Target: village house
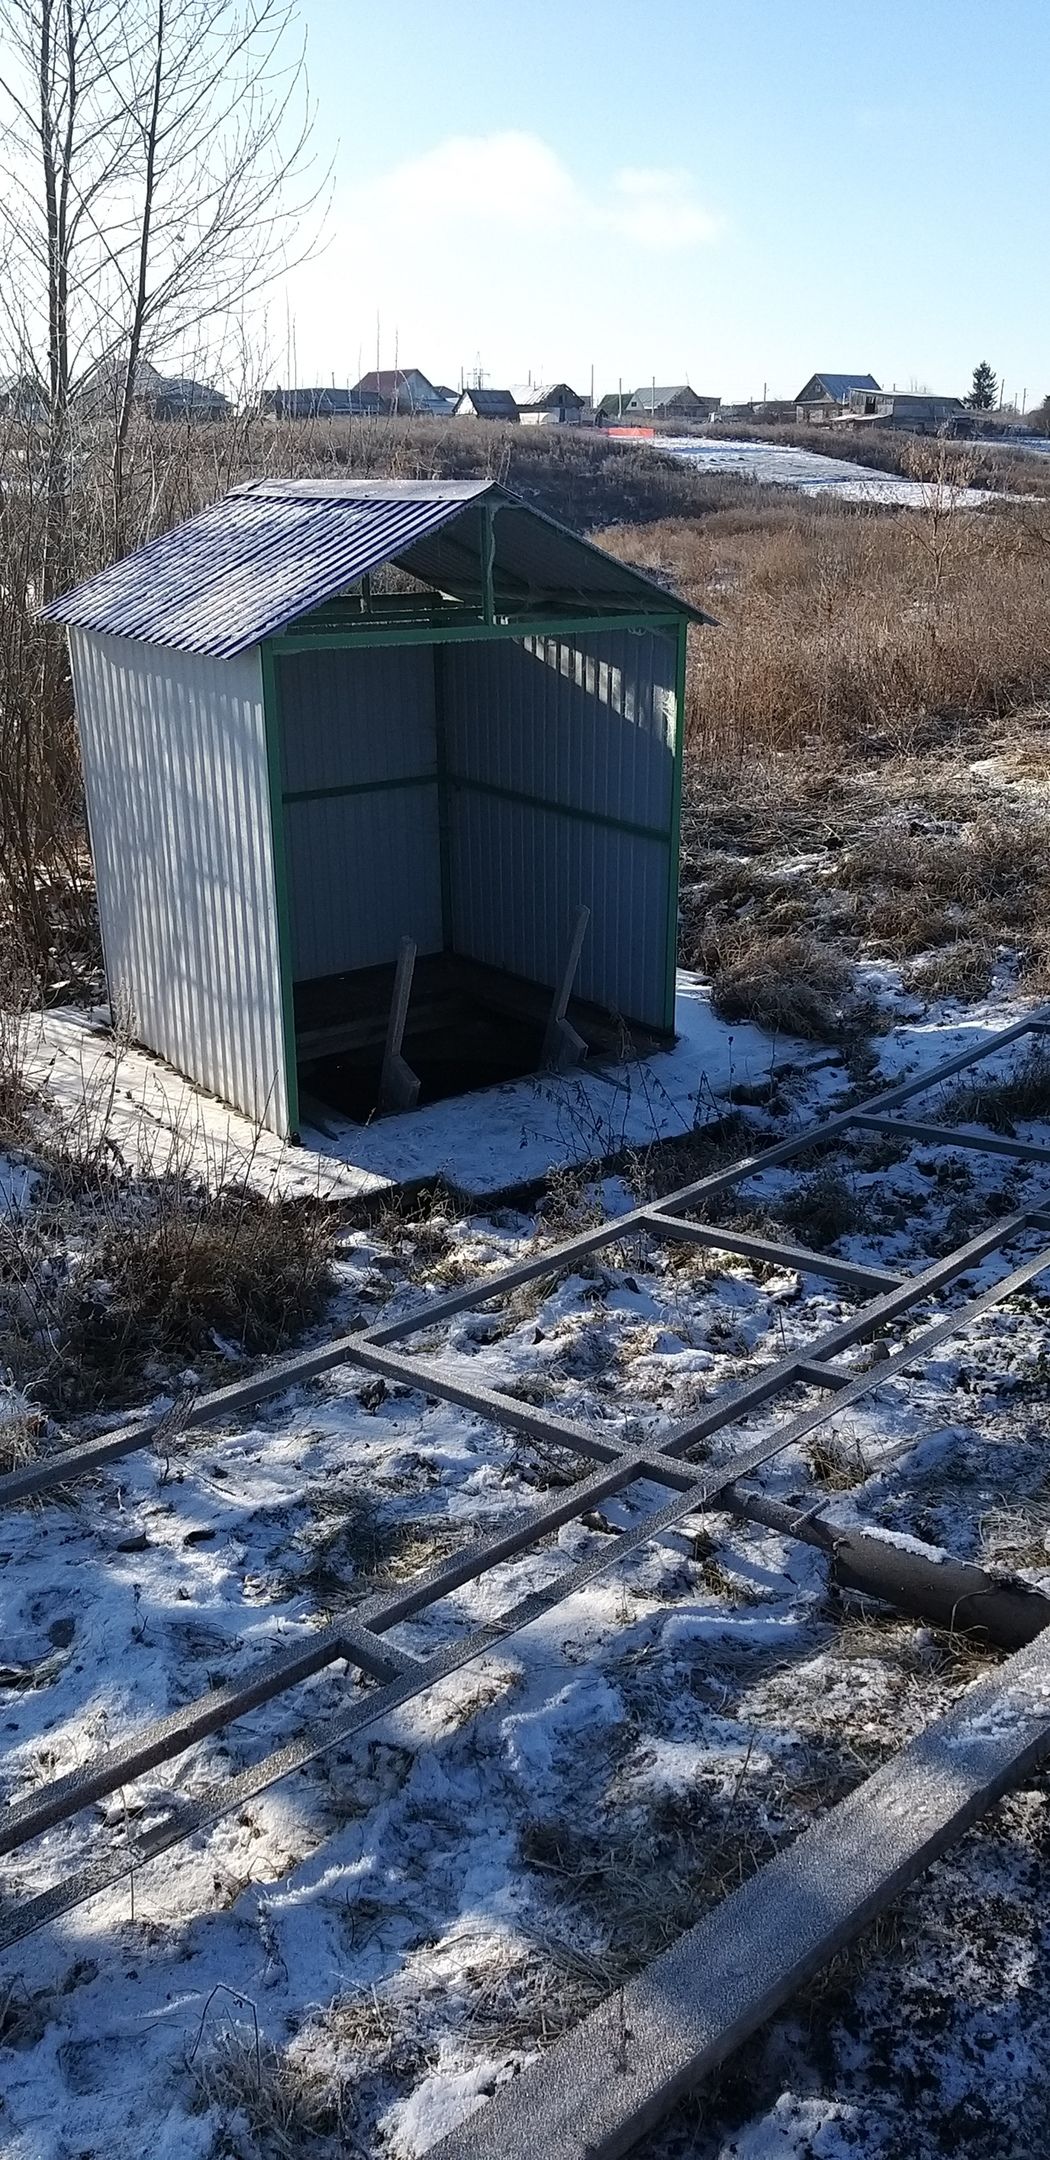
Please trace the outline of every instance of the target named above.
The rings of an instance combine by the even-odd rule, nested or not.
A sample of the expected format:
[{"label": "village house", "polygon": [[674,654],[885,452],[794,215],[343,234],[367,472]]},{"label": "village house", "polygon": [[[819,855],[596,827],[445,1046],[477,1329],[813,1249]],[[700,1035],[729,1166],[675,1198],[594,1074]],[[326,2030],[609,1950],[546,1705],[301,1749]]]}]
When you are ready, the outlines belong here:
[{"label": "village house", "polygon": [[943,433],[967,411],[962,400],[954,396],[937,395],[925,392],[915,393],[855,390],[851,394],[848,407],[842,418],[852,427],[901,430],[922,434]]},{"label": "village house", "polygon": [[47,396],[40,382],[30,373],[14,374],[0,382],[0,418],[15,420],[30,425],[41,425],[47,417]]},{"label": "village house", "polygon": [[[134,405],[153,419],[163,421],[217,421],[228,417],[232,410],[229,400],[215,387],[186,376],[165,376],[148,360],[140,359],[135,369]],[[123,395],[124,367],[122,361],[110,360],[91,371],[77,395],[77,402],[83,412],[93,413],[117,411]]]},{"label": "village house", "polygon": [[277,420],[293,420],[298,421],[377,415],[385,409],[377,395],[367,395],[347,387],[323,386],[287,389],[278,386],[263,392],[259,408],[261,416]]},{"label": "village house", "polygon": [[854,393],[869,394],[878,392],[880,386],[870,373],[823,372],[812,375],[795,398],[796,418],[802,424],[826,424],[838,420],[847,408]]},{"label": "village house", "polygon": [[515,424],[520,420],[519,408],[513,393],[508,389],[493,389],[475,386],[469,386],[461,393],[454,407],[455,417],[500,421]]},{"label": "village house", "polygon": [[624,405],[624,415],[631,417],[642,414],[649,418],[684,418],[702,420],[710,419],[718,410],[721,402],[720,397],[696,393],[687,383],[667,386],[645,385],[635,390]]},{"label": "village house", "polygon": [[559,425],[579,426],[593,424],[595,415],[590,400],[575,391],[566,382],[549,385],[515,385],[512,390],[522,424],[536,426]]},{"label": "village house", "polygon": [[454,409],[454,393],[441,386],[436,386],[417,368],[374,370],[366,373],[354,387],[354,394],[361,398],[378,400],[378,410],[397,415],[446,416]]}]

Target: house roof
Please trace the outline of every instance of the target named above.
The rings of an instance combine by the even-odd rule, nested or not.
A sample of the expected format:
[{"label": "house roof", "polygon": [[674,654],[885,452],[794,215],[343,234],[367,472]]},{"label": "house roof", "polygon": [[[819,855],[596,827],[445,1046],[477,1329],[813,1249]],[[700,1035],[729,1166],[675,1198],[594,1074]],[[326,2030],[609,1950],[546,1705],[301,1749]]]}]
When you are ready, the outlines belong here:
[{"label": "house roof", "polygon": [[828,396],[838,402],[843,402],[853,390],[877,391],[881,388],[870,373],[843,373],[822,371],[814,374],[803,387],[796,402],[800,402],[813,383],[821,385]]},{"label": "house roof", "polygon": [[318,416],[354,415],[364,412],[376,412],[379,404],[378,395],[365,393],[345,387],[327,386],[287,389],[277,387],[263,391],[261,400],[262,410],[294,418]]},{"label": "house roof", "polygon": [[687,382],[666,386],[659,386],[645,385],[634,391],[629,401],[633,406],[652,411],[685,393],[700,396],[701,394],[692,392],[691,386]]},{"label": "house roof", "polygon": [[513,394],[509,389],[468,387],[461,395],[459,402],[468,401],[479,416],[494,418],[517,418],[518,406]]},{"label": "house roof", "polygon": [[177,376],[158,379],[157,385],[152,386],[149,394],[158,398],[180,399],[188,403],[212,403],[226,406],[228,402],[224,394],[212,385],[202,383],[190,377]]},{"label": "house roof", "polygon": [[520,409],[540,409],[566,404],[583,406],[587,400],[565,382],[544,385],[526,384],[512,386],[511,393]]},{"label": "house roof", "polygon": [[278,633],[390,562],[442,593],[476,606],[481,586],[484,539],[481,501],[501,511],[493,523],[495,588],[501,613],[570,604],[582,611],[607,610],[711,620],[642,573],[618,561],[490,481],[282,481],[249,483],[58,598],[41,612],[42,619],[136,640],[225,658]]},{"label": "house roof", "polygon": [[415,394],[420,390],[427,394],[437,395],[435,388],[420,370],[413,368],[373,371],[366,373],[354,387],[360,393],[371,393],[392,399],[407,390]]}]

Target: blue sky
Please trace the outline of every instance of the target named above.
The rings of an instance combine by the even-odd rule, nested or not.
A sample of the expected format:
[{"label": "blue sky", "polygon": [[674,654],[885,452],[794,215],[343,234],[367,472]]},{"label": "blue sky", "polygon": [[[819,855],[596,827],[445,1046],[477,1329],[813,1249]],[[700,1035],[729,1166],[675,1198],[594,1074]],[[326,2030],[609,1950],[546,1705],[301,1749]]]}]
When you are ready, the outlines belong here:
[{"label": "blue sky", "polygon": [[565,378],[602,392],[623,382],[684,380],[727,397],[794,393],[813,368],[871,369],[882,384],[962,392],[977,358],[988,357],[1013,392],[1039,400],[1050,388],[1045,216],[1050,164],[1050,11],[1043,0],[886,0],[804,9],[780,0],[608,0],[601,8],[560,0],[456,9],[404,0],[388,9],[356,0],[302,0],[320,154],[335,158],[329,246],[269,307],[270,378],[344,382],[375,362],[377,312],[383,365],[411,363],[450,383],[480,360],[489,381]]}]

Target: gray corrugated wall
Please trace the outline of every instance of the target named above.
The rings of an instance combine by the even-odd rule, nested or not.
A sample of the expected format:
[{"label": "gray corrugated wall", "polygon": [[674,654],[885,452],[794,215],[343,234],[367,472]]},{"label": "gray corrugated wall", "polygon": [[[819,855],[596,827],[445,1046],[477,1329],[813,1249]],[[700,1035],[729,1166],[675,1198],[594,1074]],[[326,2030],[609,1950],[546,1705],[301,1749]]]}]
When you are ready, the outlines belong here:
[{"label": "gray corrugated wall", "polygon": [[301,981],[394,959],[402,936],[411,935],[422,953],[442,948],[442,924],[433,653],[426,645],[358,650],[321,650],[280,656],[278,669],[293,976]]},{"label": "gray corrugated wall", "polygon": [[453,939],[457,951],[544,983],[556,981],[577,907],[584,902],[592,911],[577,978],[579,993],[631,1019],[659,1026],[666,1023],[667,939],[674,852],[668,837],[673,810],[676,660],[675,638],[658,632],[611,630],[583,637],[452,645],[442,650],[443,708],[448,777]]},{"label": "gray corrugated wall", "polygon": [[277,924],[259,649],[225,661],[72,629],[70,643],[92,845],[111,998],[129,1005],[135,1037],[218,1095],[279,1134],[288,1130]]}]

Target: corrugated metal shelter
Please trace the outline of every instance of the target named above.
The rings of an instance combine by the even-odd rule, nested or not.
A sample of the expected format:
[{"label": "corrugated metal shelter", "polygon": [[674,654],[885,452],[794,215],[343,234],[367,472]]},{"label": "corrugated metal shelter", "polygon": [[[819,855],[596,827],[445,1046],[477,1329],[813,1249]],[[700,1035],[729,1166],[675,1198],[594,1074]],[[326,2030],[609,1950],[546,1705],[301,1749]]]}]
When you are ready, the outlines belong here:
[{"label": "corrugated metal shelter", "polygon": [[[128,1010],[137,1038],[218,1095],[282,1135],[299,1129],[299,1076],[381,1041],[401,939],[418,946],[418,1022],[454,990],[530,1025],[557,983],[577,910],[592,910],[576,985],[581,1015],[609,1014],[655,1034],[672,1032],[685,636],[699,611],[491,483],[262,482],[245,486],[54,602],[44,614],[68,626],[110,998]],[[457,1022],[469,1063],[469,1025]]]}]

